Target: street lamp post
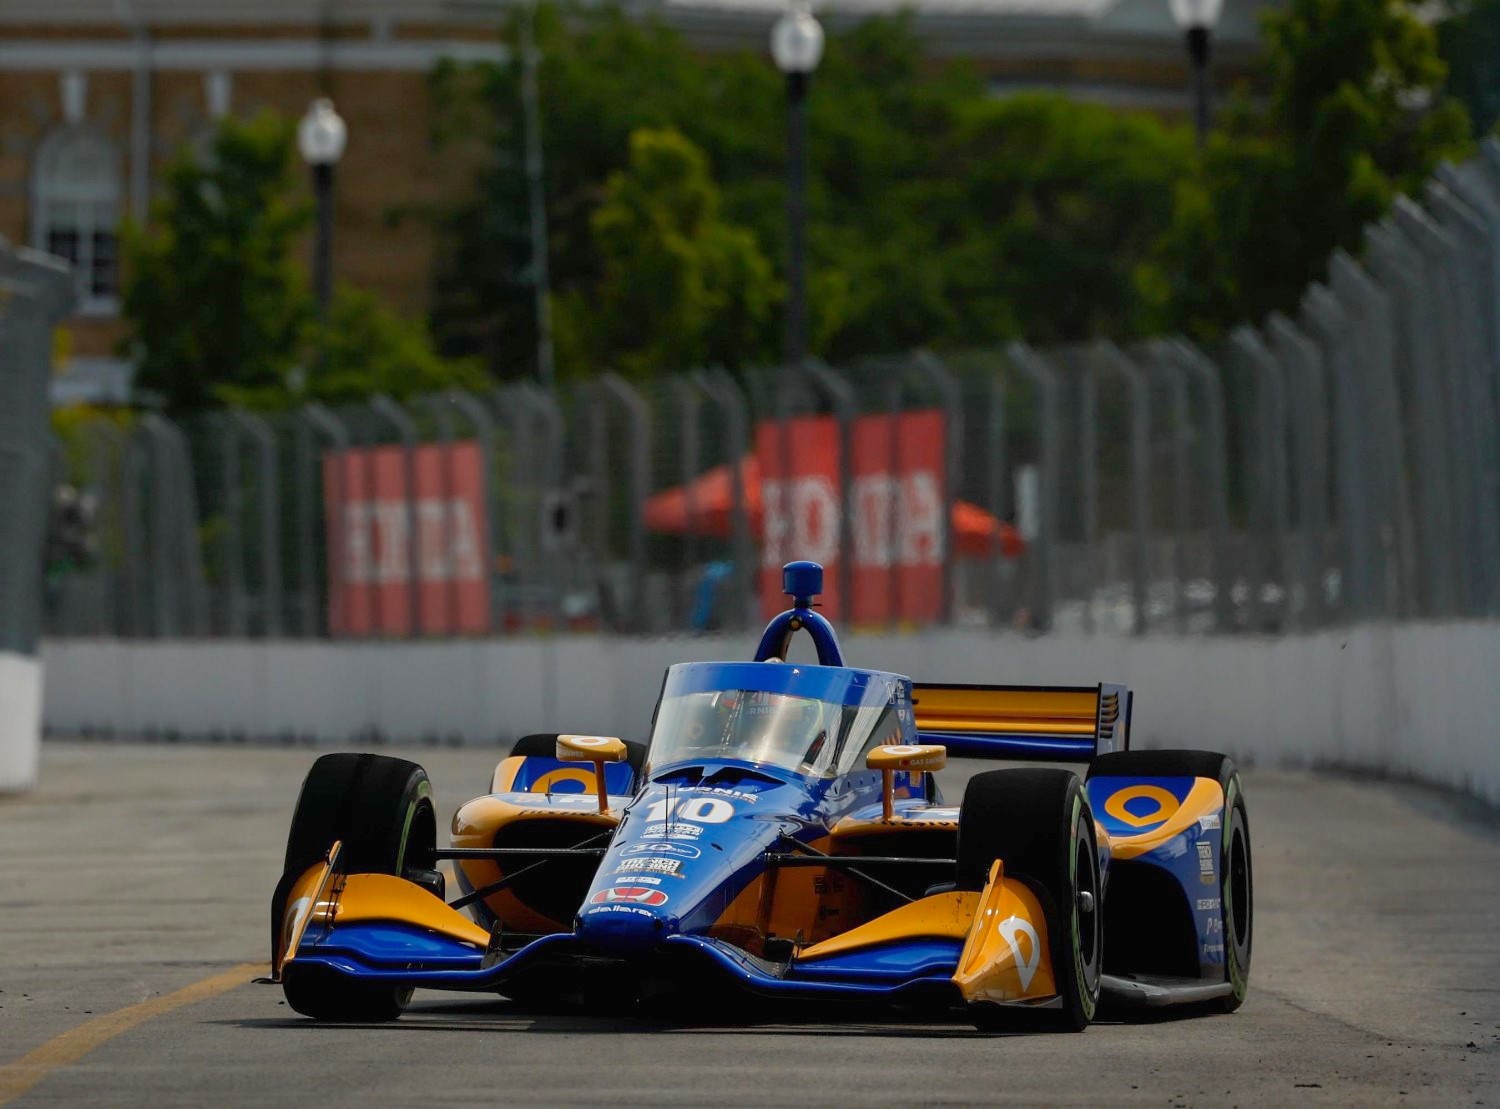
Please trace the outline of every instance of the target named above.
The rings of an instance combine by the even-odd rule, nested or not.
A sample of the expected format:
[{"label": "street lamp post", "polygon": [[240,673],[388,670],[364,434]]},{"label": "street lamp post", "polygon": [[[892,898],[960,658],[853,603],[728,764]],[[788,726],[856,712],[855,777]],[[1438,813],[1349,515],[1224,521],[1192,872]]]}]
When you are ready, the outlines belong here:
[{"label": "street lamp post", "polygon": [[523,7],[520,19],[521,83],[525,128],[525,173],[527,181],[534,305],[537,334],[537,364],[540,385],[551,392],[555,381],[555,360],[550,307],[550,274],[538,76],[539,51],[536,45],[536,0]]},{"label": "street lamp post", "polygon": [[787,206],[789,237],[788,274],[788,296],[786,314],[786,361],[789,368],[800,369],[805,363],[807,348],[806,233],[807,216],[806,205],[806,98],[811,75],[821,60],[825,38],[821,26],[808,9],[805,0],[794,0],[791,9],[780,17],[772,28],[770,45],[774,61],[786,77],[788,112],[788,179]]},{"label": "street lamp post", "polygon": [[1210,106],[1211,92],[1210,79],[1211,35],[1221,13],[1222,0],[1170,0],[1170,8],[1175,21],[1185,36],[1190,65],[1194,105],[1194,115],[1196,138],[1200,148],[1205,144],[1210,126]]},{"label": "street lamp post", "polygon": [[345,149],[348,129],[329,98],[319,98],[313,102],[299,124],[297,136],[300,153],[312,170],[316,207],[314,262],[314,288],[320,319],[327,321],[332,290],[333,189],[335,168]]}]

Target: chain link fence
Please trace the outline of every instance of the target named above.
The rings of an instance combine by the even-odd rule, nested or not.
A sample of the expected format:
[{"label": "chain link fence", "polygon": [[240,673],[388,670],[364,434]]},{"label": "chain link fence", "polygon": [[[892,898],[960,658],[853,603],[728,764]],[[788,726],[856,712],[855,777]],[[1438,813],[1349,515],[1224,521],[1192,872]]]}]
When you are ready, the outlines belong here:
[{"label": "chain link fence", "polygon": [[28,249],[14,250],[0,238],[0,544],[0,651],[34,654],[41,621],[41,591],[36,587],[44,564],[49,518],[53,513],[55,445],[48,429],[49,389],[53,327],[69,311],[73,286],[65,263]]},{"label": "chain link fence", "polygon": [[[856,628],[944,624],[1120,633],[1273,633],[1365,620],[1494,615],[1500,604],[1500,146],[1492,139],[1468,165],[1443,168],[1419,200],[1404,199],[1367,234],[1359,258],[1340,253],[1294,313],[1240,328],[1210,350],[1182,340],[911,355],[850,366],[733,374],[715,368],[636,384],[609,373],[550,395],[530,385],[272,414],[229,410],[175,422],[154,414],[84,425],[64,452],[70,481],[99,504],[94,562],[55,576],[45,615],[50,635],[295,637],[492,635],[597,630],[652,634],[751,626],[776,599],[775,568],[789,557],[815,557],[830,565],[828,606]],[[40,508],[34,495],[5,524],[36,532]],[[41,444],[18,456],[6,437],[6,468],[42,466]]]}]

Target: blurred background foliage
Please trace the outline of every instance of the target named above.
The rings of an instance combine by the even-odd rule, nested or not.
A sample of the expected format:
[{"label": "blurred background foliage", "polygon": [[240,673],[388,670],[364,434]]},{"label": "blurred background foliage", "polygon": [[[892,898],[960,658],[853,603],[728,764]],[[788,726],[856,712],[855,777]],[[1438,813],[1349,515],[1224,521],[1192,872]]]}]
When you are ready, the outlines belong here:
[{"label": "blurred background foliage", "polygon": [[[1474,44],[1492,29],[1496,0],[1486,0],[1445,27],[1441,46],[1431,21],[1403,0],[1293,0],[1265,18],[1266,51],[1259,80],[1221,107],[1217,130],[1200,154],[1185,123],[1044,94],[995,97],[966,65],[930,62],[906,18],[874,19],[831,39],[811,96],[811,303],[814,348],[834,361],[917,346],[962,348],[1021,336],[1037,342],[1137,337],[1175,328],[1208,339],[1235,323],[1291,306],[1337,245],[1357,251],[1359,229],[1446,158],[1461,158],[1471,145],[1470,111],[1496,64]],[[670,31],[615,10],[548,6],[538,16],[552,289],[557,303],[559,368],[577,376],[608,363],[634,374],[660,373],[706,358],[733,365],[774,362],[780,350],[776,306],[784,260],[784,125],[780,75],[757,55],[694,53]],[[434,331],[443,350],[482,357],[496,375],[529,373],[535,345],[517,66],[446,67],[433,77],[442,111],[439,139],[486,134],[490,153],[470,203],[443,215],[447,252],[437,279]],[[636,138],[670,133],[697,192],[715,213],[706,236],[620,248],[621,189],[642,172]],[[739,290],[710,289],[687,276],[697,249],[720,250],[742,230],[754,238],[737,253]],[[700,321],[713,303],[734,303],[733,316],[710,337]],[[1450,85],[1446,56],[1467,67]]]},{"label": "blurred background foliage", "polygon": [[[1107,337],[1126,340],[1176,329],[1209,341],[1234,324],[1292,306],[1337,246],[1358,252],[1360,229],[1446,158],[1462,158],[1500,113],[1500,0],[1467,0],[1438,23],[1408,0],[1292,0],[1264,16],[1265,53],[1257,80],[1220,104],[1213,136],[1199,151],[1187,122],[1039,93],[996,97],[967,65],[929,60],[908,18],[874,18],[832,38],[812,86],[810,212],[812,348],[834,362],[922,346],[956,351],[1021,337],[1040,343]],[[174,164],[150,227],[127,234],[125,307],[142,384],[175,410],[233,401],[283,407],[302,398],[348,400],[379,391],[398,396],[533,374],[536,345],[519,66],[443,64],[432,76],[437,140],[480,154],[467,200],[435,213],[441,245],[430,321],[403,320],[369,293],[341,288],[325,324],[317,323],[295,250],[308,220],[296,186],[291,124],[271,117],[224,123],[208,151],[185,151]],[[736,368],[779,359],[785,258],[785,103],[780,73],[758,54],[696,52],[667,28],[616,9],[542,4],[537,14],[549,256],[559,372],[576,378],[607,367],[640,378],[711,362]]]},{"label": "blurred background foliage", "polygon": [[477,360],[450,359],[437,354],[424,321],[403,319],[373,294],[342,286],[335,292],[327,321],[319,321],[297,250],[311,213],[297,186],[302,168],[294,149],[295,123],[266,112],[249,120],[223,119],[206,148],[188,144],[173,159],[148,229],[127,223],[123,238],[125,269],[122,310],[130,329],[126,347],[137,363],[137,389],[173,413],[232,403],[255,408],[286,408],[305,400],[341,402],[382,392],[398,397],[456,386],[476,387],[486,380]]}]

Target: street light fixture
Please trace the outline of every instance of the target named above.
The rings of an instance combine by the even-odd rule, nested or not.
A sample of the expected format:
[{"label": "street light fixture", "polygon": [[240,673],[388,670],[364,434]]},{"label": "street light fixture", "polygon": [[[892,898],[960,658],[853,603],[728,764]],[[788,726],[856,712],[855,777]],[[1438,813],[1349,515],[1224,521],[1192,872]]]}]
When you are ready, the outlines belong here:
[{"label": "street light fixture", "polygon": [[316,207],[316,229],[314,263],[314,287],[320,317],[326,322],[331,299],[332,281],[333,193],[335,167],[343,155],[347,140],[347,127],[329,98],[319,98],[313,102],[299,124],[297,135],[299,149],[304,161],[312,168]]},{"label": "street light fixture", "polygon": [[1169,0],[1174,20],[1185,35],[1192,76],[1195,128],[1199,148],[1206,142],[1210,123],[1210,96],[1209,67],[1211,52],[1211,33],[1221,14],[1223,0]]},{"label": "street light fixture", "polygon": [[789,368],[800,369],[805,364],[807,347],[806,242],[806,162],[806,98],[811,75],[821,60],[824,44],[823,29],[803,0],[793,0],[792,7],[778,19],[772,28],[770,46],[773,59],[786,78],[788,113],[788,181],[787,204],[789,234],[788,297],[786,316],[786,360]]}]

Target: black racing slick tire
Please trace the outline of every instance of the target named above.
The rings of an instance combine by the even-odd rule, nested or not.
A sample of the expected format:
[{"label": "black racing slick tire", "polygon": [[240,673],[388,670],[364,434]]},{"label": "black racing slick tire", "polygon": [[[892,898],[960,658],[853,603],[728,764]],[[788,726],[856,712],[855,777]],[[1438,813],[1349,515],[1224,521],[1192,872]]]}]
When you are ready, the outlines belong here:
[{"label": "black racing slick tire", "polygon": [[[960,810],[957,851],[957,889],[982,890],[995,860],[1002,860],[1005,877],[1024,881],[1037,896],[1047,919],[1049,947],[1062,1006],[1061,1011],[1047,1010],[1064,1030],[1081,1031],[1092,1021],[1098,1005],[1102,964],[1102,895],[1093,814],[1079,778],[1069,771],[1052,769],[1007,769],[980,773],[969,780]],[[970,1017],[980,1029],[1014,1028],[1017,1011],[981,1003],[970,1005]]]},{"label": "black racing slick tire", "polygon": [[1233,991],[1216,1002],[1226,1013],[1239,1009],[1247,994],[1252,950],[1254,895],[1250,829],[1241,781],[1232,759],[1220,753],[1192,750],[1155,750],[1111,753],[1098,757],[1090,768],[1089,777],[1109,776],[1132,777],[1200,777],[1218,781],[1226,798],[1221,821],[1222,834],[1218,872],[1225,954],[1226,977]]},{"label": "black racing slick tire", "polygon": [[[287,844],[283,876],[272,901],[273,946],[277,941],[288,894],[296,879],[323,856],[335,841],[342,843],[338,869],[346,873],[381,873],[413,878],[425,885],[431,873],[436,842],[436,819],[430,782],[423,767],[403,759],[367,754],[331,754],[319,757],[307,775],[295,808]],[[295,961],[285,967],[283,985],[288,1004],[298,1012],[324,1021],[385,1021],[398,1017],[412,991],[358,983],[320,967],[298,967]]]}]

